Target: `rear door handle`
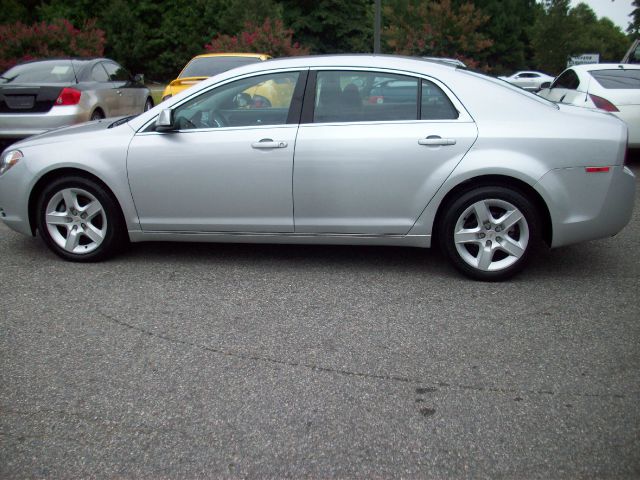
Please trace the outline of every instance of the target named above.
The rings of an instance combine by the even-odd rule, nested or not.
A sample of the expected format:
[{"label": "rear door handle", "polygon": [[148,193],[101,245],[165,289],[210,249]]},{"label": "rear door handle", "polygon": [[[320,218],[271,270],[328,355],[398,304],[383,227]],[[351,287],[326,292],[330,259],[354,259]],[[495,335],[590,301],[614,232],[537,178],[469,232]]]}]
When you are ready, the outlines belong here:
[{"label": "rear door handle", "polygon": [[438,136],[430,136],[423,139],[418,139],[418,144],[422,145],[431,146],[442,146],[455,145],[457,140],[449,138],[442,138]]},{"label": "rear door handle", "polygon": [[275,141],[271,139],[261,139],[260,141],[251,143],[252,148],[257,149],[264,149],[283,148],[287,148],[287,142],[281,141]]}]

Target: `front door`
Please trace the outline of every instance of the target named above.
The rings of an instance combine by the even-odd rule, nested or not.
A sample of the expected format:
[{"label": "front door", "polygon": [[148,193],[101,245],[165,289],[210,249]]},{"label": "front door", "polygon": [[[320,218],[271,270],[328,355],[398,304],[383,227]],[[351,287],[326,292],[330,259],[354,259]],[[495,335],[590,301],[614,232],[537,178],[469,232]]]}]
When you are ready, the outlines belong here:
[{"label": "front door", "polygon": [[[294,145],[298,126],[293,110],[299,107],[299,102],[292,102],[295,86],[302,76],[298,71],[255,76],[233,81],[199,94],[173,109],[175,131],[159,132],[152,126],[135,136],[130,146],[128,158],[128,171],[131,190],[142,228],[146,231],[221,232],[293,232],[292,178]],[[277,101],[268,94],[275,90],[280,94]],[[250,92],[260,91],[259,98],[254,99]]]}]

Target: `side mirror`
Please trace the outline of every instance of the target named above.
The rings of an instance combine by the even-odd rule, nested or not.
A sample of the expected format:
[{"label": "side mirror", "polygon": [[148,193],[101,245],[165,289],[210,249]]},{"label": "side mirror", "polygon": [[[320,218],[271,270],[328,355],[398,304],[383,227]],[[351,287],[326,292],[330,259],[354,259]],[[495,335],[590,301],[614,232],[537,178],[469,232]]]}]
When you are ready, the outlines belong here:
[{"label": "side mirror", "polygon": [[136,74],[133,79],[135,83],[144,84],[144,74],[139,74],[141,73],[137,74]]},{"label": "side mirror", "polygon": [[160,113],[155,123],[156,131],[170,131],[175,129],[173,119],[173,110],[169,109],[163,109]]},{"label": "side mirror", "polygon": [[540,89],[547,89],[551,87],[551,82],[544,82],[540,85]]}]

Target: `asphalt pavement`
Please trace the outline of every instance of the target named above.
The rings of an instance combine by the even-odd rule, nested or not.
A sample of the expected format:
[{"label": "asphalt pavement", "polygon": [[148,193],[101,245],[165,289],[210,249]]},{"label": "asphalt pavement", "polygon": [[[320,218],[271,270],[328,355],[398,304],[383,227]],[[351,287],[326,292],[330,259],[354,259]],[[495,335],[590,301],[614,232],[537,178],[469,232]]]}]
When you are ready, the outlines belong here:
[{"label": "asphalt pavement", "polygon": [[137,244],[113,260],[88,266],[64,262],[49,252],[39,238],[27,238],[0,225],[0,478],[218,478],[222,477],[585,478],[640,478],[640,198],[636,198],[633,221],[616,237],[541,253],[520,276],[506,283],[479,283],[460,277],[437,251],[401,248],[188,244]]}]

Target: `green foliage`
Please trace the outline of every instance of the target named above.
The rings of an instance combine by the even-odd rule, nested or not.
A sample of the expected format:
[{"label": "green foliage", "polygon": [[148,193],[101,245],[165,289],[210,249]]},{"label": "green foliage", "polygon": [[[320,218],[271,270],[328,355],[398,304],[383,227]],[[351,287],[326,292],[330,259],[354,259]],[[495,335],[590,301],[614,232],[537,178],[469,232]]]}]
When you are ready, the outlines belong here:
[{"label": "green foliage", "polygon": [[313,53],[339,53],[372,52],[373,48],[373,34],[374,6],[372,0],[351,0],[347,2],[340,0],[281,0],[283,20],[295,33],[295,39],[305,46],[310,48]]},{"label": "green foliage", "polygon": [[[127,0],[0,0],[2,23],[6,26],[18,21],[29,25],[41,20],[50,23],[64,18],[80,29],[90,19],[96,19],[95,27],[105,33],[104,54],[122,63],[131,71],[145,73],[147,78],[160,81],[172,79],[194,55],[204,52],[206,43],[211,48],[260,50],[281,55],[295,54],[307,50],[313,53],[371,52],[373,44],[374,0],[194,0],[138,0],[134,2]],[[602,60],[620,60],[629,42],[622,32],[606,19],[598,19],[588,7],[580,5],[572,9],[569,0],[383,0],[383,50],[390,53],[459,57],[473,66],[479,65],[497,74],[524,68],[535,68],[557,74],[565,65],[568,55],[589,52],[600,52]],[[635,0],[629,33],[638,37],[640,25],[640,0]],[[40,51],[36,41],[20,53],[19,57],[29,56]],[[281,31],[291,30],[292,37],[278,33],[270,44],[269,35],[279,28],[277,22],[281,22]],[[243,40],[253,35],[261,36],[259,47]],[[301,49],[293,48],[297,41]],[[49,42],[45,37],[39,43]]]},{"label": "green foliage", "polygon": [[477,59],[488,64],[493,74],[503,74],[521,69],[527,69],[531,67],[533,53],[530,46],[530,31],[535,19],[537,10],[541,6],[534,0],[474,0],[474,6],[489,16],[489,20],[478,30],[487,37],[493,40],[493,44],[486,49]]},{"label": "green foliage", "polygon": [[274,57],[305,55],[309,53],[309,49],[301,47],[298,43],[294,43],[292,39],[293,31],[285,28],[282,21],[278,19],[274,20],[266,18],[262,24],[255,24],[249,21],[245,25],[244,30],[237,35],[216,35],[209,44],[205,45],[205,49],[211,53],[240,52],[263,53],[268,54]]},{"label": "green foliage", "polygon": [[87,20],[81,29],[77,29],[69,21],[57,19],[51,23],[42,22],[31,25],[26,25],[20,22],[7,25],[0,25],[0,71],[4,71],[17,63],[28,60],[53,57],[78,56],[102,56],[104,45],[104,33],[95,27],[95,21]]},{"label": "green foliage", "polygon": [[591,8],[582,3],[571,9],[568,0],[546,0],[545,9],[538,15],[532,33],[532,45],[534,52],[534,60],[537,68],[555,75],[565,68],[569,56],[587,53],[600,53],[601,61],[619,61],[623,56],[628,45],[628,40],[624,33],[609,20],[605,18],[599,20]]},{"label": "green foliage", "polygon": [[631,21],[627,29],[627,31],[634,40],[640,38],[640,0],[635,0],[631,3],[634,8],[630,15]]},{"label": "green foliage", "polygon": [[450,0],[437,0],[427,3],[414,0],[400,0],[384,9],[386,27],[384,33],[387,46],[395,53],[407,55],[455,57],[472,67],[479,67],[478,55],[492,45],[493,41],[478,31],[490,19],[471,3],[465,2],[453,7]]}]

